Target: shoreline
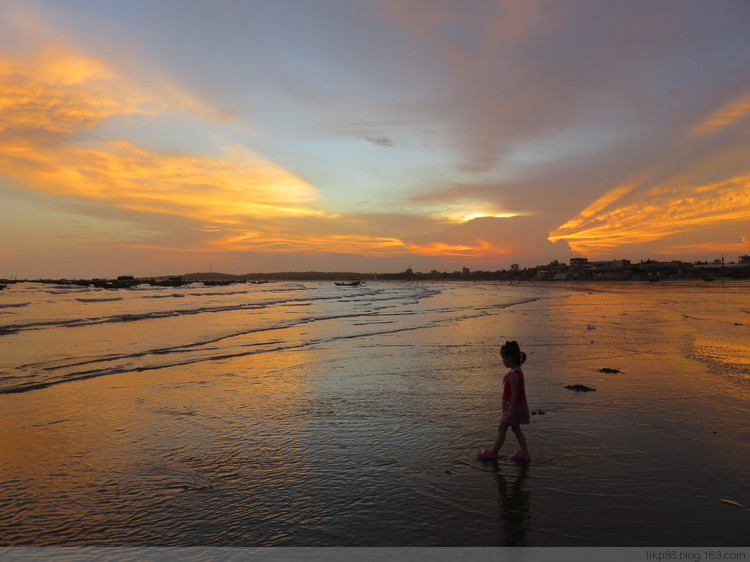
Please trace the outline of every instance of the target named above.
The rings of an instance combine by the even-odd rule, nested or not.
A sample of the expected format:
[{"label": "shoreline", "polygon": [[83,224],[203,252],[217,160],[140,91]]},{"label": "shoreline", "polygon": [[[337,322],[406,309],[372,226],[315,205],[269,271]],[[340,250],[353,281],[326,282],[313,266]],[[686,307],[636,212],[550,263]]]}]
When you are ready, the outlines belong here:
[{"label": "shoreline", "polygon": [[160,278],[146,277],[125,281],[115,278],[73,279],[63,278],[47,279],[0,279],[0,283],[9,286],[19,284],[41,284],[64,285],[112,289],[124,289],[142,285],[148,285],[166,287],[178,287],[200,282],[213,287],[241,284],[260,285],[277,282],[334,282],[338,280],[355,278],[363,283],[368,282],[465,283],[470,284],[501,283],[548,286],[552,285],[609,284],[637,283],[642,285],[675,283],[679,282],[700,284],[716,282],[730,282],[745,283],[750,282],[750,267],[747,276],[741,277],[725,276],[708,279],[694,276],[673,276],[655,279],[627,277],[623,278],[568,278],[560,279],[488,277],[466,277],[460,276],[438,277],[416,274],[406,277],[371,274],[360,274],[349,277],[333,273],[323,273],[319,275],[296,274],[289,276],[283,273],[258,276],[224,274],[226,279],[218,282],[215,277],[210,277],[199,274],[190,274]]}]

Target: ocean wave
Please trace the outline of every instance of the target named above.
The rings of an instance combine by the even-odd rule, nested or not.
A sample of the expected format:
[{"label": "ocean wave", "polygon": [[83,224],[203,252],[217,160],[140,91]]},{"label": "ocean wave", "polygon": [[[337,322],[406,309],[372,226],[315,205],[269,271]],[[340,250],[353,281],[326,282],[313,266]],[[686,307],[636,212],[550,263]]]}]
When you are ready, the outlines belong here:
[{"label": "ocean wave", "polygon": [[92,291],[91,287],[85,286],[80,286],[68,287],[61,287],[45,290],[44,293],[48,294],[57,295],[78,294]]},{"label": "ocean wave", "polygon": [[[312,294],[300,295],[300,288],[312,293],[312,289],[297,285],[267,292],[277,298],[263,298],[249,302],[220,303],[212,306],[200,306],[202,295],[193,293],[190,297],[192,306],[132,313],[124,313],[108,315],[21,322],[0,326],[0,335],[28,331],[64,328],[76,328],[127,322],[153,321],[176,316],[195,316],[205,314],[217,314],[271,309],[290,306],[305,307],[328,302],[341,302],[340,291],[325,291]],[[390,308],[407,306],[440,293],[438,288],[423,286],[412,286],[407,291],[399,290],[392,291],[382,288],[368,287],[355,294],[349,293],[351,302],[341,303],[354,312],[341,315],[327,315],[328,319],[356,317],[379,313]],[[133,300],[120,297],[83,297],[74,299],[85,304],[120,300],[126,306]],[[172,292],[162,295],[149,295],[145,298],[156,298],[185,297],[179,293]],[[11,305],[0,305],[8,307],[21,307],[31,304],[27,302]],[[301,322],[313,322],[316,318],[303,318]],[[360,304],[368,308],[363,311],[357,309]],[[236,296],[237,292],[225,294]]]},{"label": "ocean wave", "polygon": [[[288,305],[306,305],[328,301],[339,301],[339,295],[320,295],[312,298],[271,299],[246,303],[242,303],[223,305],[189,307],[167,310],[120,314],[96,317],[85,317],[12,324],[0,327],[0,333],[57,328],[74,328],[113,323],[143,321],[165,318],[175,316],[188,316],[254,310],[259,310]],[[387,301],[405,302],[402,294],[378,299],[370,299],[367,304],[374,302],[381,303]],[[352,313],[354,314],[335,315],[329,318],[340,318],[361,316],[365,313]],[[15,305],[4,305],[9,307],[16,306],[25,306],[31,303],[23,303]]]},{"label": "ocean wave", "polygon": [[0,304],[0,309],[7,308],[18,308],[25,307],[31,304],[30,302],[25,302],[23,303],[4,304]]},{"label": "ocean wave", "polygon": [[245,290],[239,291],[217,292],[205,292],[197,293],[201,296],[226,296],[241,295],[250,293],[250,291]]},{"label": "ocean wave", "polygon": [[[14,383],[0,388],[0,395],[41,389],[60,384],[120,374],[149,371],[233,359],[267,353],[277,353],[309,348],[327,343],[411,331],[436,325],[435,321],[407,327],[397,325],[390,329],[332,336],[327,338],[316,338],[299,342],[288,342],[278,338],[242,345],[239,351],[214,346],[218,343],[234,338],[264,332],[282,331],[308,323],[349,318],[360,318],[369,314],[341,314],[301,318],[296,321],[229,334],[207,340],[170,347],[125,354],[113,354],[76,361],[63,361],[56,364],[45,362],[21,365],[17,369],[33,371],[37,375],[31,380],[21,383],[17,377]],[[172,355],[175,359],[148,364],[149,357],[163,357]],[[116,365],[102,366],[107,363]]]},{"label": "ocean wave", "polygon": [[[349,318],[360,318],[364,316],[377,316],[376,312],[367,314],[343,314],[301,318],[297,321],[229,334],[203,341],[166,348],[154,349],[133,353],[102,356],[81,361],[63,362],[56,365],[41,363],[23,365],[18,368],[49,374],[64,371],[63,373],[31,381],[12,384],[0,389],[0,394],[17,393],[41,389],[60,384],[113,375],[156,370],[246,357],[266,353],[276,353],[311,348],[322,344],[401,333],[432,327],[456,320],[452,319],[433,320],[410,326],[395,325],[391,328],[332,336],[325,338],[316,338],[299,342],[287,342],[281,339],[275,339],[242,345],[240,351],[211,347],[222,341],[246,335],[283,330],[308,323]],[[147,364],[148,357],[162,357],[167,355],[173,355],[176,360]],[[117,365],[102,367],[101,364],[117,362]],[[97,366],[89,369],[75,370],[87,366]],[[138,359],[145,360],[139,364],[135,364]]]},{"label": "ocean wave", "polygon": [[[342,303],[341,292],[320,284],[316,289],[296,285],[255,292],[250,302],[243,302],[246,291],[188,293],[189,306],[140,311],[132,306],[143,298],[168,298],[182,295],[172,290],[166,293],[111,298],[95,296],[71,299],[82,304],[63,309],[80,315],[75,318],[45,318],[40,315],[10,325],[0,326],[0,334],[39,330],[48,330],[145,322],[180,316],[218,315],[218,320],[185,320],[188,324],[151,325],[136,329],[147,338],[117,346],[121,332],[102,332],[102,339],[94,338],[90,345],[67,350],[62,354],[40,354],[37,362],[16,365],[14,376],[0,384],[0,394],[28,391],[73,381],[124,373],[138,372],[236,358],[245,356],[307,348],[337,341],[391,334],[435,325],[433,314],[444,315],[438,309],[430,311],[423,320],[409,309],[422,300],[440,293],[437,288],[414,285],[364,288],[347,294],[347,303]],[[236,320],[236,313],[261,311],[260,322],[250,326],[238,324],[221,334],[212,333],[212,326],[220,326],[224,314],[229,314]],[[94,308],[98,302],[121,300],[117,314],[83,316],[80,312]],[[191,342],[170,345],[165,331],[177,330],[176,335],[193,333]],[[304,325],[330,323],[321,330],[313,330],[301,340],[296,329]],[[158,334],[159,344],[148,346],[148,333]],[[405,323],[393,321],[399,313],[414,319]],[[299,314],[286,307],[302,307]],[[182,333],[182,326],[191,328]]]}]

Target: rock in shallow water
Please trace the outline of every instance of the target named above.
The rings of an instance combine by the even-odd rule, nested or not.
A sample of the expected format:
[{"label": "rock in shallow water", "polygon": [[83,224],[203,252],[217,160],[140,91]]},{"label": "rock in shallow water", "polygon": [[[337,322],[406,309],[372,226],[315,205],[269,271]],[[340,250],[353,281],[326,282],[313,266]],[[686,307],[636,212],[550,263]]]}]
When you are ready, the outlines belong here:
[{"label": "rock in shallow water", "polygon": [[596,389],[580,384],[575,384],[577,385],[566,385],[566,387],[565,388],[573,390],[579,392],[584,392],[595,391]]}]

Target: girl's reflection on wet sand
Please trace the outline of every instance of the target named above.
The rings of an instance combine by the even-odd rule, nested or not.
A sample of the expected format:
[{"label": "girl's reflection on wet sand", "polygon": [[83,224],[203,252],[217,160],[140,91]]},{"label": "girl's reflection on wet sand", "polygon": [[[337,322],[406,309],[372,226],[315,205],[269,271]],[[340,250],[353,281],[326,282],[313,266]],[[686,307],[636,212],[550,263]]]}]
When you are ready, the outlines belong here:
[{"label": "girl's reflection on wet sand", "polygon": [[502,526],[499,531],[500,543],[504,546],[526,546],[526,529],[530,511],[530,493],[525,484],[529,468],[529,464],[523,464],[517,475],[513,476],[497,471],[497,478],[499,494],[499,513]]}]

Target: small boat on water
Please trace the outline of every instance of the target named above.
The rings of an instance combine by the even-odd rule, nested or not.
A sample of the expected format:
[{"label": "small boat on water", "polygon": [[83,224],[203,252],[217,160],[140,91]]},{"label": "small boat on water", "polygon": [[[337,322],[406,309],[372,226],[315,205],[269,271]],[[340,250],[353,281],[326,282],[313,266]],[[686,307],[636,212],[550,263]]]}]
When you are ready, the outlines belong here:
[{"label": "small boat on water", "polygon": [[338,286],[359,286],[363,284],[360,280],[354,280],[356,281],[344,282],[336,282],[335,285]]}]

